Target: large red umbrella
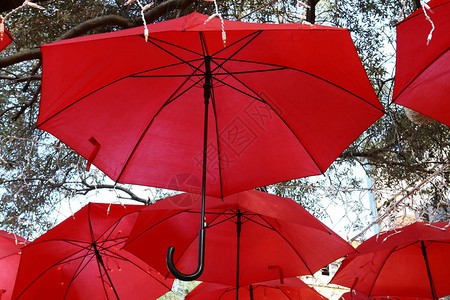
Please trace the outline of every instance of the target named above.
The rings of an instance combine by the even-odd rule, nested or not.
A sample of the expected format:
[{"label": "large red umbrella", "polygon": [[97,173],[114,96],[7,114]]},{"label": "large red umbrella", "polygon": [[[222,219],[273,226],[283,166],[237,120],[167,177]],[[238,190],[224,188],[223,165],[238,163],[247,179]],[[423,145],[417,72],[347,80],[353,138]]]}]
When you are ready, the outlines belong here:
[{"label": "large red umbrella", "polygon": [[[258,300],[287,300],[291,299],[300,300],[326,300],[327,298],[323,296],[303,282],[299,279],[294,277],[295,278],[287,278],[282,282],[279,280],[274,280],[250,285],[239,288],[239,299]],[[232,287],[215,283],[202,283],[189,293],[185,298],[187,300],[202,300],[206,299],[211,300],[232,300],[236,299],[235,295],[236,291],[235,287]]]},{"label": "large red umbrella", "polygon": [[[10,33],[9,33],[5,28],[3,32],[0,31],[0,51],[1,51],[5,48],[11,43],[13,39]],[[2,20],[0,18],[0,26],[5,26],[2,24]]]},{"label": "large red umbrella", "polygon": [[[42,93],[37,127],[51,133],[93,163],[115,181],[194,192],[219,197],[261,186],[300,177],[320,174],[369,126],[383,114],[383,110],[372,88],[354,47],[348,30],[316,25],[286,24],[260,24],[230,21],[224,21],[227,39],[225,48],[222,39],[222,24],[217,18],[205,23],[208,16],[193,13],[185,17],[149,25],[148,43],[144,39],[142,27],[62,41],[42,46],[43,68]],[[174,270],[178,278],[195,279],[201,272],[201,265],[196,272],[187,277]],[[200,221],[200,236],[204,236],[204,222]],[[203,257],[203,248],[198,255]]]},{"label": "large red umbrella", "polygon": [[[354,252],[354,248],[313,216],[293,200],[253,190],[231,195],[223,199],[207,197],[205,217],[207,250],[205,256],[205,266],[203,274],[199,277],[200,281],[219,283],[234,286],[245,286],[252,283],[314,273],[322,267],[347,254]],[[160,201],[141,211],[124,248],[139,257],[164,275],[169,275],[164,258],[164,254],[168,246],[173,243],[180,250],[174,253],[174,260],[178,268],[185,272],[191,271],[196,265],[197,220],[200,213],[200,196],[196,194],[181,194]]]},{"label": "large red umbrella", "polygon": [[331,282],[349,287],[374,298],[390,296],[391,297],[419,297],[436,299],[450,294],[450,278],[446,266],[450,266],[450,228],[448,222],[434,223],[425,223],[417,222],[411,225],[395,230],[374,236],[360,245],[357,249],[358,253],[350,255],[345,259]]},{"label": "large red umbrella", "polygon": [[133,255],[121,249],[137,216],[136,211],[143,206],[131,205],[126,206],[90,203],[75,214],[28,245],[24,247],[14,290],[13,299],[131,299],[156,299],[171,289],[172,280],[165,278]]},{"label": "large red umbrella", "polygon": [[25,246],[27,242],[25,239],[15,234],[4,231],[0,231],[0,299],[11,299],[20,258],[21,251],[21,247]]},{"label": "large red umbrella", "polygon": [[[204,151],[204,122],[207,126],[207,195],[218,197],[253,188],[295,178],[323,173],[336,157],[369,126],[382,115],[383,110],[370,84],[353,45],[348,30],[316,25],[284,24],[260,24],[226,21],[227,47],[222,46],[220,21],[216,19],[204,24],[208,16],[195,13],[165,22],[149,25],[149,42],[145,42],[142,27],[61,41],[42,46],[43,66],[42,96],[37,127],[53,134],[98,167],[115,181],[188,191],[194,186],[200,190],[202,174],[202,155]],[[176,181],[186,179],[183,175],[196,177],[184,182]]]},{"label": "large red umbrella", "polygon": [[434,24],[434,29],[431,40],[427,44],[427,38],[433,27],[425,16],[422,7],[397,25],[397,59],[394,92],[393,96],[394,102],[409,108],[450,126],[450,101],[448,101],[450,92],[450,54],[449,50],[450,40],[450,0],[432,0],[426,4],[433,10],[427,13]]}]

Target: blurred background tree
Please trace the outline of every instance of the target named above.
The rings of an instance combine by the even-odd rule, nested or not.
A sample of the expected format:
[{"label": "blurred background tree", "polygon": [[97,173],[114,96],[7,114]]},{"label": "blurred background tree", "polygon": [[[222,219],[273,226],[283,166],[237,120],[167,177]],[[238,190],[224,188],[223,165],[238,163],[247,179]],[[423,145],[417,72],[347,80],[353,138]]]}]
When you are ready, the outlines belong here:
[{"label": "blurred background tree", "polygon": [[[348,238],[365,231],[372,221],[363,211],[367,209],[363,201],[370,192],[378,199],[379,210],[399,214],[407,202],[416,215],[426,220],[448,219],[449,197],[449,128],[437,122],[421,125],[411,122],[406,116],[402,107],[391,104],[395,59],[395,24],[413,11],[418,5],[416,0],[304,0],[311,7],[305,12],[308,22],[349,28],[360,57],[377,94],[386,110],[386,114],[349,147],[323,176],[295,180],[267,187],[267,191],[293,198],[321,219],[331,219],[330,210],[334,206],[344,208],[341,213],[347,227]],[[63,200],[76,199],[78,195],[89,195],[103,189],[114,190],[119,197],[149,204],[167,195],[168,191],[154,190],[150,194],[138,193],[129,185],[115,185],[99,171],[84,172],[86,161],[50,135],[34,128],[38,110],[40,94],[41,67],[39,45],[78,36],[123,29],[142,25],[139,6],[134,3],[124,6],[124,0],[88,0],[84,1],[62,0],[42,1],[35,1],[46,9],[40,10],[27,6],[11,14],[4,23],[15,39],[13,43],[0,53],[0,222],[3,228],[29,237],[43,232],[54,225],[54,215]],[[219,10],[225,19],[272,23],[300,22],[304,9],[296,0],[267,1],[263,0],[246,0],[237,2],[225,0],[218,2]],[[184,15],[194,11],[212,15],[214,3],[197,0],[159,0],[144,14],[149,24]],[[3,16],[14,8],[22,5],[23,1],[10,0],[0,3],[0,12]],[[399,197],[416,195],[420,198],[420,205],[413,205]],[[374,184],[368,184],[364,175],[355,172],[358,168],[366,173]],[[381,214],[376,223],[386,222],[389,218]]]}]

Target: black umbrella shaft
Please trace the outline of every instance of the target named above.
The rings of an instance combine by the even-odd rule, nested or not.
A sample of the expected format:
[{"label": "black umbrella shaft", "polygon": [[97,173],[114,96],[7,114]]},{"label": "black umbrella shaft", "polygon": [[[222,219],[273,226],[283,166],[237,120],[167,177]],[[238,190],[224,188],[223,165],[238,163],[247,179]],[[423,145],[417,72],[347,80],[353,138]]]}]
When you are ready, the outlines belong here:
[{"label": "black umbrella shaft", "polygon": [[253,287],[251,284],[249,287],[250,300],[254,300],[253,291]]},{"label": "black umbrella shaft", "polygon": [[177,270],[174,264],[173,255],[175,250],[174,247],[169,247],[166,257],[167,266],[170,272],[177,278],[186,281],[191,281],[200,277],[203,272],[204,266],[205,244],[205,237],[206,233],[205,228],[205,209],[206,187],[207,164],[208,126],[208,114],[209,102],[212,92],[212,77],[210,64],[211,60],[211,56],[205,56],[205,80],[203,88],[204,88],[204,105],[205,109],[204,124],[203,158],[202,171],[201,204],[201,216],[199,234],[198,238],[199,242],[198,257],[198,262],[196,271],[191,274],[185,274]]},{"label": "black umbrella shaft", "polygon": [[236,300],[238,300],[239,296],[239,279],[240,267],[239,269],[240,263],[240,239],[242,223],[241,218],[241,214],[240,210],[237,210],[237,219],[236,223],[237,237],[237,251],[236,270]]},{"label": "black umbrella shaft", "polygon": [[207,165],[207,156],[208,134],[208,115],[209,101],[211,96],[212,82],[211,66],[210,65],[211,57],[206,55],[205,60],[205,72],[204,95],[205,112],[204,119],[203,155],[202,170],[201,205],[201,230],[204,230],[205,212],[206,185]]},{"label": "black umbrella shaft", "polygon": [[432,278],[431,270],[430,270],[428,258],[427,254],[426,247],[423,241],[421,241],[421,248],[422,252],[425,262],[428,275],[432,296],[433,300],[438,300],[435,290],[434,284]]},{"label": "black umbrella shaft", "polygon": [[120,299],[117,292],[109,275],[106,267],[104,264],[104,262],[102,257],[99,251],[95,242],[92,244],[96,258],[98,262],[101,266],[103,269],[108,280],[113,291],[115,295],[118,300]]}]

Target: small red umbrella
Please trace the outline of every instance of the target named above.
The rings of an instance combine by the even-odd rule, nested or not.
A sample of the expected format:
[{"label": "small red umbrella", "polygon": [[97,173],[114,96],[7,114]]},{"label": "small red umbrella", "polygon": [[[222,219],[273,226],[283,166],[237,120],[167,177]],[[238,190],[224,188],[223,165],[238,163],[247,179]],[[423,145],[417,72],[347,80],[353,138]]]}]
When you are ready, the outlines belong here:
[{"label": "small red umbrella", "polygon": [[370,300],[367,295],[365,295],[359,292],[353,290],[353,291],[348,292],[343,294],[339,299],[340,300]]},{"label": "small red umbrella", "polygon": [[25,247],[23,251],[13,295],[13,299],[117,299],[155,299],[171,290],[172,280],[166,280],[158,273],[133,255],[121,249],[137,216],[136,211],[143,206],[131,205],[126,206],[90,203],[75,214]]},{"label": "small red umbrella", "polygon": [[0,20],[0,27],[4,27],[3,28],[4,31],[0,30],[0,51],[1,51],[5,48],[11,43],[13,39],[10,33],[5,29],[1,19]]},{"label": "small red umbrella", "polygon": [[[323,296],[303,282],[297,278],[285,278],[283,282],[279,280],[275,280],[248,285],[249,286],[240,287],[239,292],[239,299],[258,300],[290,300],[326,300],[327,298]],[[232,300],[236,299],[235,295],[236,291],[235,287],[232,287],[215,283],[202,283],[189,293],[185,298],[187,300],[202,300],[206,299],[211,300]]]},{"label": "small red umbrella", "polygon": [[[426,19],[422,7],[397,25],[397,57],[395,83],[393,97],[395,103],[402,105],[450,126],[450,104],[448,100],[450,92],[450,54],[449,50],[450,40],[450,0],[432,0],[426,4],[432,8],[427,13],[432,20],[433,25]],[[427,39],[432,29],[434,25],[431,40],[427,44]]]},{"label": "small red umbrella", "polygon": [[[204,271],[198,280],[236,286],[244,286],[257,282],[314,273],[322,267],[347,254],[354,252],[354,248],[313,216],[293,200],[253,190],[231,195],[222,199],[208,196],[205,215],[207,248]],[[179,250],[174,255],[174,260],[178,268],[185,272],[190,271],[197,265],[195,243],[198,238],[197,220],[200,213],[200,196],[195,194],[181,194],[160,201],[141,211],[124,248],[139,257],[164,275],[169,275],[164,257],[167,247],[173,243]]]},{"label": "small red umbrella", "polygon": [[418,222],[397,230],[389,231],[371,238],[360,245],[357,249],[358,253],[350,255],[345,259],[331,282],[349,287],[365,294],[372,298],[387,297],[416,297],[437,299],[450,294],[450,279],[446,266],[450,266],[450,227],[448,222],[434,223],[425,223]]},{"label": "small red umbrella", "polygon": [[[117,182],[136,184],[180,190],[218,197],[290,179],[320,174],[366,129],[383,114],[383,109],[375,94],[357,54],[348,30],[324,26],[293,24],[260,24],[224,20],[226,47],[222,41],[223,27],[219,18],[206,22],[209,16],[193,13],[184,17],[149,25],[148,43],[144,40],[144,27],[62,41],[42,46],[43,68],[42,93],[37,127],[49,132],[71,147]],[[171,270],[179,278],[192,281],[202,273],[201,263],[193,274],[182,274],[175,269]],[[204,238],[204,226],[200,219],[200,240]],[[203,248],[199,247],[199,257],[204,257]],[[174,251],[172,247],[168,253],[169,261]]]},{"label": "small red umbrella", "polygon": [[366,295],[362,293],[355,291],[349,291],[351,292],[344,293],[339,300],[428,300],[432,298],[412,297],[374,297],[370,298]]},{"label": "small red umbrella", "polygon": [[11,299],[20,258],[21,251],[21,247],[25,246],[27,240],[17,235],[4,231],[0,231],[0,299]]}]

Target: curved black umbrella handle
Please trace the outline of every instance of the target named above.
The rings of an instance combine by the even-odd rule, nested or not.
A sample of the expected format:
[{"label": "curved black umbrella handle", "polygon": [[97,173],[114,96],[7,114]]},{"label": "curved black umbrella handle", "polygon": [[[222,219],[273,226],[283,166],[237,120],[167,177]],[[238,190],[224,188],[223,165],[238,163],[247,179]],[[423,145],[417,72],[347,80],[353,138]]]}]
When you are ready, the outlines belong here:
[{"label": "curved black umbrella handle", "polygon": [[205,241],[205,229],[201,228],[199,231],[198,260],[198,264],[197,268],[195,272],[191,274],[185,274],[177,270],[174,264],[173,260],[173,256],[175,249],[174,247],[169,247],[167,251],[166,260],[167,266],[170,272],[178,279],[185,281],[192,281],[198,278],[203,273],[204,265]]}]

